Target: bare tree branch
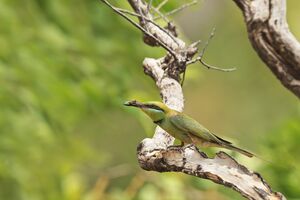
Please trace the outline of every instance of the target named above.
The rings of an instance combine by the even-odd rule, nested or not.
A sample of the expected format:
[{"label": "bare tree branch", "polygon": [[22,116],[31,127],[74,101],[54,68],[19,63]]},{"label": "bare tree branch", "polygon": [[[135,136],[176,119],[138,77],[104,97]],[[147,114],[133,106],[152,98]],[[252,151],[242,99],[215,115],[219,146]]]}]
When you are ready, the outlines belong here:
[{"label": "bare tree branch", "polygon": [[263,1],[259,0],[233,0],[243,12],[247,27],[248,35],[253,47],[257,53],[273,73],[281,82],[284,86],[292,92],[300,99],[300,44],[290,31],[286,19],[286,0],[267,0]]},{"label": "bare tree branch", "polygon": [[141,167],[146,170],[151,170],[161,172],[181,172],[201,178],[208,179],[218,184],[221,184],[233,189],[238,192],[247,199],[256,200],[262,199],[267,200],[285,199],[280,193],[272,191],[270,187],[258,173],[250,171],[231,157],[222,151],[216,154],[215,158],[208,158],[206,154],[197,150],[195,147],[190,145],[182,148],[178,147],[173,147],[165,149],[155,149],[153,148],[149,149],[149,145],[153,145],[150,141],[145,141],[138,146],[138,150],[144,148],[143,145],[148,145],[148,151],[144,151],[138,154],[138,158],[140,162]]},{"label": "bare tree branch", "polygon": [[230,68],[226,69],[218,67],[208,64],[204,61],[203,62],[203,57],[206,50],[209,44],[209,43],[215,34],[215,29],[214,27],[210,35],[208,40],[207,41],[198,57],[196,59],[188,61],[187,64],[188,65],[193,64],[199,61],[201,64],[209,69],[210,69],[226,72],[231,72],[236,70],[236,68]]},{"label": "bare tree branch", "polygon": [[[144,169],[161,172],[173,171],[180,172],[207,179],[235,190],[245,197],[252,200],[263,199],[281,200],[286,198],[279,193],[273,192],[269,186],[259,174],[248,169],[223,152],[219,152],[214,158],[209,158],[203,153],[193,146],[177,147],[170,147],[175,139],[159,127],[157,127],[153,138],[146,138],[140,143],[137,149],[139,165]],[[191,44],[193,45],[186,46],[185,42],[175,36],[173,38],[167,33],[150,22],[154,18],[149,11],[149,5],[142,0],[128,0],[128,1],[139,19],[140,30],[149,32],[143,37],[155,37],[155,41],[160,41],[175,53],[172,57],[169,54],[162,58],[157,59],[151,58],[145,58],[143,62],[144,72],[154,80],[162,98],[163,102],[171,108],[182,112],[184,105],[184,99],[181,85],[179,84],[180,80],[180,74],[185,72],[187,63],[191,60],[198,50],[197,46],[198,42]],[[152,42],[144,39],[145,43],[149,45],[154,46]]]},{"label": "bare tree branch", "polygon": [[[106,0],[100,0],[112,9],[117,13],[123,17],[132,24],[139,29],[145,34],[149,37],[156,41],[158,43],[164,48],[171,54],[176,58],[174,51],[165,44],[146,29],[142,26],[138,24],[123,13],[124,11],[125,10],[120,10],[117,8],[113,6]],[[141,13],[139,13],[140,19],[144,20],[148,18],[143,18],[143,14]],[[153,25],[157,27],[155,24]]]},{"label": "bare tree branch", "polygon": [[[134,12],[132,12],[128,10],[120,8],[118,8],[114,7],[110,4],[105,3],[107,2],[106,0],[101,0],[114,10],[114,11],[118,12],[117,11],[121,12],[125,14],[129,14],[129,15],[142,18],[143,20],[153,24],[154,25],[158,28],[160,29],[167,34],[177,43],[177,41],[173,35],[171,33],[160,26],[154,21]],[[136,25],[136,23],[126,17],[126,19],[132,23],[134,23],[135,26],[139,26],[140,25]],[[149,34],[148,32],[143,30],[139,27],[138,27],[143,33],[148,34]],[[173,54],[175,53],[170,49],[167,48],[167,50]],[[159,42],[158,40],[159,39],[154,36],[153,36],[156,41]],[[166,22],[170,23],[169,22],[166,17]],[[162,15],[163,14],[158,11],[160,15]]]},{"label": "bare tree branch", "polygon": [[169,0],[164,0],[157,6],[157,10],[160,10],[168,1]]},{"label": "bare tree branch", "polygon": [[[181,6],[165,14],[165,16],[167,16],[172,15],[185,9],[189,7],[198,3],[198,1],[196,0],[192,0],[194,1],[184,4]],[[160,16],[156,17],[153,19],[156,20],[162,17]]]}]

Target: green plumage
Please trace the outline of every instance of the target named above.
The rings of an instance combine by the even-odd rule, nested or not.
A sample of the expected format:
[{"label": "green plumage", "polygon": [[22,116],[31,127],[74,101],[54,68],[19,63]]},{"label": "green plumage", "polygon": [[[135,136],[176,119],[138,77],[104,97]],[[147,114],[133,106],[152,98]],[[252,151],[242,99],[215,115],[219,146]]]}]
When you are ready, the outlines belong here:
[{"label": "green plumage", "polygon": [[215,136],[210,133],[210,131],[200,124],[195,120],[182,113],[179,113],[175,115],[168,118],[173,126],[167,127],[169,126],[164,127],[162,123],[162,127],[163,129],[167,129],[171,128],[170,132],[176,132],[185,133],[190,136],[193,136],[198,137],[206,141],[217,142],[218,142],[218,140]]},{"label": "green plumage", "polygon": [[153,121],[155,123],[171,135],[186,144],[192,144],[197,145],[203,147],[220,147],[230,149],[236,151],[245,155],[253,158],[254,154],[239,148],[232,145],[232,143],[221,138],[211,132],[202,125],[192,118],[182,113],[175,110],[169,108],[164,104],[160,102],[148,102],[142,103],[135,101],[130,101],[125,103],[125,105],[130,106],[138,107],[150,117]]}]

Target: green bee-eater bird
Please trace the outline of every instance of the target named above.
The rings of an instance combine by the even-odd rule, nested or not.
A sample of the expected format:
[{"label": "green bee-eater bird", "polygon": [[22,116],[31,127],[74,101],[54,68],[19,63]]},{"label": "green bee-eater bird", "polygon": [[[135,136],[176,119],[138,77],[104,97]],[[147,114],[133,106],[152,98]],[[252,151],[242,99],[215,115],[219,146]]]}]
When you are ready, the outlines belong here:
[{"label": "green bee-eater bird", "polygon": [[171,109],[164,104],[160,102],[153,101],[142,103],[134,100],[123,103],[128,106],[138,107],[151,118],[153,122],[159,126],[171,135],[177,139],[181,140],[181,147],[185,144],[193,144],[202,147],[219,147],[228,149],[236,151],[249,157],[253,157],[253,154],[245,150],[239,148],[232,145],[232,143],[221,138],[211,132],[202,125],[195,120],[188,116],[182,113],[175,110]]}]

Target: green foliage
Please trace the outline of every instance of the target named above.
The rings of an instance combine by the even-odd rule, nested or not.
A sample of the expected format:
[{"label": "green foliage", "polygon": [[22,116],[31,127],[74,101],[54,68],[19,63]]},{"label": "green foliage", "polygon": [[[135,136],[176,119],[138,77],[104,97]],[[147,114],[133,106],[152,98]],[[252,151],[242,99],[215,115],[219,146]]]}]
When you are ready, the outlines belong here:
[{"label": "green foliage", "polygon": [[[155,89],[153,81],[143,75],[141,65],[143,57],[160,57],[164,51],[158,48],[147,47],[143,44],[141,33],[97,0],[47,0],[0,0],[0,169],[0,199],[19,200],[59,200],[134,199],[141,200],[154,199],[169,200],[198,199],[229,199],[233,196],[239,198],[238,194],[210,182],[175,173],[161,174],[139,170],[136,160],[136,146],[147,134],[152,135],[154,127],[145,116],[137,112],[123,108],[122,103],[128,99],[151,100],[159,100],[159,95]],[[247,42],[247,37],[239,33],[245,26],[236,17],[226,17],[220,16],[220,33],[226,33],[226,46],[222,35],[215,41],[216,46],[210,46],[211,52],[207,58],[214,57],[213,63],[230,66],[234,57],[238,66],[249,63],[243,70],[231,76],[216,72],[204,72],[199,83],[200,66],[189,68],[184,88],[186,99],[186,111],[193,116],[200,115],[209,122],[204,124],[221,132],[226,129],[248,134],[236,136],[236,141],[247,141],[270,127],[264,124],[278,124],[290,116],[296,105],[296,100],[284,93],[277,82],[264,77],[266,73],[257,77],[265,67],[255,68],[251,65],[262,65],[257,60],[253,61],[257,56],[241,49]],[[299,134],[299,127],[296,120],[287,125],[282,131],[273,131],[284,140],[268,139],[265,151],[283,163],[287,158],[299,166],[297,143]],[[297,170],[286,171],[270,165],[264,173],[278,189],[291,197],[299,196],[299,174]],[[183,1],[171,1],[162,9],[166,12]],[[210,28],[201,26],[201,30],[195,29],[190,31],[199,38],[204,29],[209,32]],[[116,5],[129,9],[127,1],[111,1]],[[205,24],[212,24],[209,17],[198,18],[205,19]],[[188,15],[188,23],[180,23],[189,26],[192,21]],[[240,121],[229,123],[226,119],[235,119]],[[264,86],[259,91],[254,83]],[[256,147],[265,144],[261,142],[254,142]],[[220,7],[231,14],[230,8]],[[243,116],[250,117],[242,123]],[[284,153],[281,158],[276,155]],[[160,1],[152,1],[157,5]]]},{"label": "green foliage", "polygon": [[265,140],[266,145],[264,151],[268,153],[266,153],[272,160],[272,164],[265,166],[263,174],[267,175],[267,179],[271,181],[276,189],[286,195],[287,199],[298,198],[300,195],[299,181],[300,179],[300,161],[299,157],[300,153],[299,145],[300,137],[300,117],[298,117],[289,121],[282,127],[278,130],[274,131],[271,138]]},{"label": "green foliage", "polygon": [[70,1],[66,0],[40,1],[26,1],[10,0],[0,2],[0,42],[1,46],[0,55],[0,78],[1,82],[0,95],[0,158],[0,199],[80,199],[89,184],[95,178],[87,176],[87,170],[92,166],[98,166],[88,173],[96,174],[111,155],[107,152],[101,151],[95,143],[94,131],[80,132],[91,127],[90,121],[101,124],[97,131],[98,136],[110,130],[102,130],[101,117],[112,108],[120,107],[129,89],[133,87],[130,78],[143,82],[138,77],[140,70],[137,66],[141,59],[140,55],[144,50],[139,34],[128,24],[96,1]]}]

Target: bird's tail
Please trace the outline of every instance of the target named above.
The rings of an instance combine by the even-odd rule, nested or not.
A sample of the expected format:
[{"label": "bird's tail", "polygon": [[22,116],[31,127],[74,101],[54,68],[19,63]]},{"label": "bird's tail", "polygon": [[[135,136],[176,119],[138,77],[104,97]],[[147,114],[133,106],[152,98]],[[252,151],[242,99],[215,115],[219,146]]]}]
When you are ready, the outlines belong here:
[{"label": "bird's tail", "polygon": [[236,151],[246,156],[251,158],[252,157],[256,155],[252,153],[242,149],[234,146],[230,144],[226,144],[224,145],[223,146],[223,147],[231,150]]},{"label": "bird's tail", "polygon": [[236,151],[246,156],[252,158],[250,157],[255,157],[263,161],[273,165],[274,166],[278,166],[284,169],[293,170],[298,170],[298,167],[290,165],[289,163],[287,166],[287,163],[281,164],[283,163],[276,163],[272,161],[268,160],[265,159],[252,153],[242,149],[234,146],[231,144],[223,144],[222,147],[223,147],[230,150]]}]

